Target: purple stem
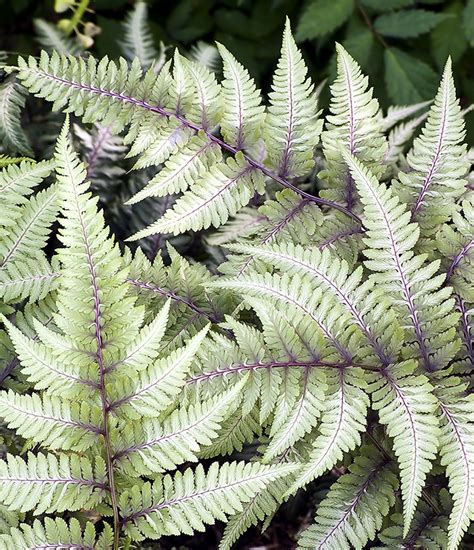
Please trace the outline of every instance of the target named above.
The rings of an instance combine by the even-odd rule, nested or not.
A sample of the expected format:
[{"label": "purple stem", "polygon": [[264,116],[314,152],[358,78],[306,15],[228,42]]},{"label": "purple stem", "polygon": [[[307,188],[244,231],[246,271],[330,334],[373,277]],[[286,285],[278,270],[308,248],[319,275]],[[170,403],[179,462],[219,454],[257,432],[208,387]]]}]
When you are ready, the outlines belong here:
[{"label": "purple stem", "polygon": [[[216,143],[223,149],[233,154],[242,153],[239,149],[228,144],[214,135],[208,130],[188,120],[181,114],[169,111],[159,106],[154,106],[143,100],[141,100],[116,92],[67,80],[41,71],[43,77],[66,85],[70,88],[86,91],[90,93],[108,97],[127,103],[135,105],[147,110],[169,118],[173,117],[180,121],[183,125],[197,132],[202,131],[206,135],[208,139]],[[242,154],[249,165],[258,170],[284,187],[292,189],[296,193],[304,197],[313,202],[337,209],[342,212],[361,223],[361,219],[344,206],[329,200],[313,196],[300,189],[290,182],[264,166],[264,165],[245,154]]]},{"label": "purple stem", "polygon": [[189,299],[178,295],[172,291],[146,282],[135,279],[127,279],[127,282],[138,288],[160,294],[165,297],[169,297],[177,302],[182,303],[200,315],[206,317],[213,323],[218,323],[222,321],[222,317],[205,311],[195,304]]},{"label": "purple stem", "polygon": [[462,260],[470,251],[470,250],[474,248],[474,239],[472,239],[464,245],[457,255],[453,258],[452,262],[449,267],[446,276],[446,282],[450,279]]}]

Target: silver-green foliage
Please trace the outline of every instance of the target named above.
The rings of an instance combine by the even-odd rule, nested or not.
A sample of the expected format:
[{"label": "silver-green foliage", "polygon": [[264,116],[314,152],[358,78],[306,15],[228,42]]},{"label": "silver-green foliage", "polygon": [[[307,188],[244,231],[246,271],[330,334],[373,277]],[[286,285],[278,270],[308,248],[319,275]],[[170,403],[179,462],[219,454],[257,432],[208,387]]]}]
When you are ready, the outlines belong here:
[{"label": "silver-green foliage", "polygon": [[[337,478],[317,506],[313,524],[300,535],[299,548],[363,549],[369,542],[384,548],[459,548],[474,516],[474,410],[471,379],[474,366],[473,281],[473,199],[462,117],[448,60],[437,95],[427,114],[413,116],[428,105],[394,107],[384,117],[359,66],[340,45],[330,110],[323,129],[313,86],[287,24],[267,106],[247,71],[223,46],[218,46],[223,65],[223,79],[178,53],[157,72],[153,66],[144,73],[155,53],[145,33],[139,60],[113,62],[43,54],[10,68],[30,92],[112,133],[122,133],[135,169],[156,167],[156,176],[128,202],[179,196],[163,217],[131,238],[207,229],[204,245],[221,276],[187,260],[168,244],[169,265],[159,256],[152,264],[141,251],[122,251],[107,230],[82,164],[70,146],[66,125],[58,141],[54,161],[7,166],[0,176],[14,224],[2,212],[0,249],[5,349],[18,362],[16,386],[0,393],[0,417],[27,442],[28,457],[11,454],[0,466],[3,506],[20,514],[4,520],[12,529],[0,539],[5,548],[48,542],[53,548],[72,543],[85,548],[119,548],[119,544],[200,530],[217,519],[227,521],[220,547],[227,550],[249,527],[263,521],[267,527],[276,511],[297,492]],[[94,511],[107,521],[105,528],[50,519],[20,526],[21,514],[58,514],[80,510]],[[60,244],[50,261],[42,250],[54,220],[58,219]],[[142,26],[144,5],[139,4],[128,23],[130,33]],[[445,474],[451,503],[443,490],[441,505],[431,494],[440,481]],[[32,191],[55,166],[57,182],[36,193]],[[413,133],[427,119],[406,155]],[[214,458],[210,466],[188,464]],[[47,316],[45,297],[55,305]],[[21,314],[19,301],[31,301]]]}]

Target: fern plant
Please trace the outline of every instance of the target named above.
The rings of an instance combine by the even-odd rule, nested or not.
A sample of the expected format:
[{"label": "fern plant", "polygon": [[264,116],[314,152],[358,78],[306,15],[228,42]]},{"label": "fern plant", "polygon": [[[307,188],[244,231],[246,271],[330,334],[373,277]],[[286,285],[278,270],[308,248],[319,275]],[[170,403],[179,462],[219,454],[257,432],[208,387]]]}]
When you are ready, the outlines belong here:
[{"label": "fern plant", "polygon": [[[92,126],[81,140],[87,144],[100,130],[123,135],[124,150],[113,146],[113,156],[126,153],[138,174],[156,173],[127,203],[140,211],[142,200],[170,199],[171,207],[157,220],[129,238],[205,233],[197,252],[207,265],[183,258],[168,242],[166,257],[151,261],[139,247],[134,251],[110,237],[98,201],[90,152],[94,148],[85,146],[85,165],[72,149],[67,121],[58,139],[54,160],[5,167],[1,177],[15,192],[5,195],[15,219],[2,222],[2,255],[18,267],[4,270],[8,281],[23,273],[38,279],[38,253],[49,268],[41,287],[15,282],[2,295],[7,390],[0,393],[0,414],[9,430],[17,432],[27,456],[14,449],[0,465],[5,532],[0,539],[5,548],[51,547],[120,548],[179,533],[190,534],[217,520],[226,521],[219,548],[231,548],[245,531],[260,522],[266,529],[279,509],[304,490],[316,504],[313,522],[299,535],[298,548],[469,548],[473,544],[469,526],[474,516],[473,290],[473,201],[463,120],[448,59],[433,103],[394,107],[384,114],[359,66],[342,46],[337,46],[337,76],[331,87],[332,100],[325,121],[320,116],[315,89],[287,24],[267,103],[242,65],[220,44],[223,78],[178,53],[158,71],[146,35],[140,59],[112,61],[44,53],[7,68],[28,91]],[[47,253],[42,251],[55,220],[59,227]],[[94,526],[79,512],[90,512],[104,521]],[[55,168],[55,184],[40,183]],[[129,28],[143,24],[138,10]],[[47,187],[32,195],[38,184]]]}]

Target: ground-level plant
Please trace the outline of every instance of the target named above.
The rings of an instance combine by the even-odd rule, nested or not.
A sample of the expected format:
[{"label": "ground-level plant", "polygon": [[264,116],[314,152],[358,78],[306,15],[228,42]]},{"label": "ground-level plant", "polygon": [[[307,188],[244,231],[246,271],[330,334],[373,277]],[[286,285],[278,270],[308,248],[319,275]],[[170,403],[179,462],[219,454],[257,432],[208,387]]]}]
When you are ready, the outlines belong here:
[{"label": "ground-level plant", "polygon": [[4,443],[9,452],[0,464],[0,548],[132,548],[169,535],[191,534],[218,520],[226,523],[219,547],[228,549],[255,523],[268,527],[278,508],[302,492],[316,510],[311,525],[301,525],[298,548],[459,548],[472,542],[469,526],[474,514],[473,292],[474,213],[469,154],[463,142],[464,124],[448,60],[433,104],[391,108],[384,117],[358,64],[338,45],[338,75],[331,88],[332,102],[324,123],[320,115],[315,90],[287,23],[271,91],[265,103],[246,69],[220,44],[224,78],[177,53],[160,68],[142,69],[142,63],[42,53],[6,68],[26,90],[86,124],[79,132],[123,134],[123,147],[138,172],[154,168],[153,178],[126,201],[139,213],[142,200],[172,199],[158,220],[130,236],[130,240],[202,232],[201,251],[207,266],[186,260],[169,244],[166,263],[112,238],[87,180],[90,155],[83,164],[71,145],[69,117],[64,124],[51,161],[14,160],[0,173],[1,229],[0,291],[3,324],[4,391],[0,392],[0,416],[6,424]]}]

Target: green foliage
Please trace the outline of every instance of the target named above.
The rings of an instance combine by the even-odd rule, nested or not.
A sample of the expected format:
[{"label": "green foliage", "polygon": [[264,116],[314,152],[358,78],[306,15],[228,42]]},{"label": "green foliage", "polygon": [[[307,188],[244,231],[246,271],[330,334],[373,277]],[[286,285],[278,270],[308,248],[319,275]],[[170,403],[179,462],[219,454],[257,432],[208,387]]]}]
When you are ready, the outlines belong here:
[{"label": "green foliage", "polygon": [[[299,548],[470,548],[474,512],[473,293],[473,196],[464,122],[449,59],[436,94],[423,89],[423,74],[412,74],[422,61],[391,45],[385,50],[403,97],[432,100],[382,109],[357,61],[339,44],[329,110],[323,122],[318,106],[320,88],[315,88],[287,21],[269,95],[259,90],[249,71],[219,42],[222,75],[177,52],[165,63],[145,19],[146,6],[139,2],[126,22],[126,60],[42,53],[5,68],[40,103],[69,114],[56,142],[53,160],[39,161],[6,158],[0,178],[1,379],[2,456],[0,462],[0,548],[122,548],[201,544],[196,533],[217,522],[225,522],[219,548],[230,549],[247,530],[261,522],[265,529],[303,500],[305,508],[295,521]],[[169,24],[177,26],[196,10],[190,2],[177,4]],[[403,17],[408,3],[399,0],[378,22]],[[426,30],[436,20],[447,23],[448,15],[425,19]],[[352,7],[380,11],[372,0]],[[183,37],[197,31],[183,27]]]}]

